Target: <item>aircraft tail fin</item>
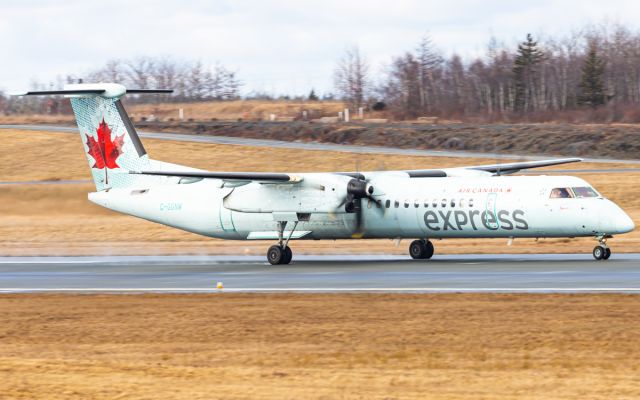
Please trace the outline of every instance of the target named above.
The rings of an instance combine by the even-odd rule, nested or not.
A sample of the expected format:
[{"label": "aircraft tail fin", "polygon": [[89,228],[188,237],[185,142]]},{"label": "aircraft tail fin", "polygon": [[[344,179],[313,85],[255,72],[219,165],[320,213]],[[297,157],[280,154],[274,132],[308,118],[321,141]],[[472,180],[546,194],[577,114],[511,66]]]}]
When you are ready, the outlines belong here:
[{"label": "aircraft tail fin", "polygon": [[45,95],[62,94],[70,98],[73,109],[95,185],[98,191],[113,188],[139,186],[141,180],[148,181],[149,177],[144,178],[137,175],[132,175],[127,172],[150,169],[151,161],[135,129],[120,100],[126,93],[167,93],[172,91],[163,89],[159,90],[138,89],[128,90],[123,85],[100,83],[98,84],[70,84],[60,91],[27,92],[20,95]]}]

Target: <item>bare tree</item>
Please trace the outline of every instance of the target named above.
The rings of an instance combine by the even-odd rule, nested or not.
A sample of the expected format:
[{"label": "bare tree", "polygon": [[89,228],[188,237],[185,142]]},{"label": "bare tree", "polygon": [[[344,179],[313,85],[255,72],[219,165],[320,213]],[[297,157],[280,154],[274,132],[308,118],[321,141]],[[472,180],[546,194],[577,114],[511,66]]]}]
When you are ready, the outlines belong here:
[{"label": "bare tree", "polygon": [[369,85],[368,68],[368,63],[361,55],[358,47],[353,47],[346,50],[343,56],[339,61],[334,72],[334,85],[337,92],[351,106],[355,108],[361,107],[364,103],[365,98]]},{"label": "bare tree", "polygon": [[136,88],[141,89],[151,88],[153,76],[155,59],[148,57],[138,57],[131,60],[125,60],[124,65],[125,69],[124,74],[131,85]]},{"label": "bare tree", "polygon": [[391,111],[397,116],[401,118],[414,118],[420,115],[421,111],[420,72],[420,64],[412,53],[406,53],[405,55],[394,59],[387,73],[387,76],[379,91],[381,96],[389,106]]},{"label": "bare tree", "polygon": [[417,47],[415,56],[418,63],[418,79],[419,77],[418,87],[420,94],[420,106],[423,111],[429,113],[436,110],[440,94],[436,82],[441,74],[441,67],[443,62],[443,58],[435,48],[429,36],[425,34],[420,41]]},{"label": "bare tree", "polygon": [[[153,70],[153,79],[157,88],[163,88],[174,89],[174,94],[173,96],[177,98],[184,95],[183,91],[184,89],[183,83],[181,77],[183,73],[181,66],[176,62],[168,58],[160,58],[154,63],[155,67]],[[157,98],[164,101],[169,101],[172,95],[166,94],[168,95],[161,95]]]},{"label": "bare tree", "polygon": [[3,114],[7,112],[7,98],[4,93],[4,92],[0,90],[0,112],[4,113]]}]

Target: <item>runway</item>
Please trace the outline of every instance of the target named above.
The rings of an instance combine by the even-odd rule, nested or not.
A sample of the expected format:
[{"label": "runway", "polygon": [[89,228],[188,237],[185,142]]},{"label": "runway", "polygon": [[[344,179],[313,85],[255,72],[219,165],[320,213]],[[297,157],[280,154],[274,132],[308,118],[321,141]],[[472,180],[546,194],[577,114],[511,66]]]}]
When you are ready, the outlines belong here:
[{"label": "runway", "polygon": [[[418,261],[399,256],[356,255],[346,256],[294,256],[294,262],[287,266],[271,266],[260,256],[158,256],[64,257],[0,257],[0,292],[283,292],[449,292],[619,292],[640,293],[640,254],[614,254],[608,262],[597,262],[588,254],[562,254],[558,255],[442,255],[428,261]],[[222,290],[216,288],[218,281],[223,284]]]},{"label": "runway", "polygon": [[[331,143],[305,142],[294,142],[266,139],[258,139],[238,137],[204,135],[182,134],[166,132],[156,132],[138,131],[139,135],[143,138],[178,141],[233,145],[309,150],[331,151],[362,154],[387,154],[413,156],[439,157],[478,158],[496,159],[500,161],[507,160],[543,160],[556,156],[544,155],[520,155],[462,151],[426,150],[397,148],[393,147],[348,145]],[[51,125],[0,125],[0,130],[5,129],[29,130],[73,134],[78,134],[78,127]],[[636,165],[640,164],[640,160],[593,158],[584,158],[584,162],[613,163]],[[625,172],[638,172],[634,168]],[[612,170],[616,173],[621,171]]]}]

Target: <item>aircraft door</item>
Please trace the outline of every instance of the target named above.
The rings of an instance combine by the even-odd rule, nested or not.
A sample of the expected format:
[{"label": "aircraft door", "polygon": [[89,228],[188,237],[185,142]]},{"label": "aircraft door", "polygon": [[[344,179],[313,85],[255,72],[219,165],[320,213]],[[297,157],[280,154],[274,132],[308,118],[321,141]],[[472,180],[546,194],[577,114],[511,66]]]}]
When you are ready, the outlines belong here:
[{"label": "aircraft door", "polygon": [[[232,215],[232,211],[224,206],[224,201],[220,201],[220,207],[219,211],[220,223],[221,227],[224,232],[235,232],[236,230],[233,222]],[[232,189],[225,197],[225,198],[234,191]]]},{"label": "aircraft door", "polygon": [[232,211],[226,208],[221,204],[220,207],[220,221],[223,231],[227,232],[231,232],[235,231],[235,228],[233,222],[232,215]]},{"label": "aircraft door", "polygon": [[599,213],[589,214],[588,201],[581,199],[575,199],[576,207],[575,209],[576,219],[575,223],[577,231],[580,233],[585,233],[590,232],[597,229],[593,223],[593,215],[597,215],[598,219],[606,218],[605,214]]},{"label": "aircraft door", "polygon": [[485,218],[486,226],[490,229],[495,230],[499,228],[499,221],[497,217],[497,193],[489,193],[487,197],[486,206],[484,217]]}]

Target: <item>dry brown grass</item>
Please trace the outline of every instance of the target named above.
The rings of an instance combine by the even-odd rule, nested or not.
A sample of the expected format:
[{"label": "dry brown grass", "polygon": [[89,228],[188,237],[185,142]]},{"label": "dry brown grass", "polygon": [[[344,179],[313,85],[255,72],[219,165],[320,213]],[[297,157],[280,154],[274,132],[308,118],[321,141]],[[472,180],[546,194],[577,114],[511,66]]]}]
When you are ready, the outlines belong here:
[{"label": "dry brown grass", "polygon": [[62,399],[79,398],[263,399],[476,399],[481,398],[536,399],[548,398],[585,399],[640,398],[640,372],[640,297],[631,295],[509,295],[487,294],[429,295],[218,294],[214,295],[22,295],[0,295],[0,397]]},{"label": "dry brown grass", "polygon": [[[86,194],[94,189],[92,184],[78,185],[18,186],[0,186],[0,254],[10,255],[83,254],[264,254],[268,242],[233,242],[210,239],[116,213],[94,205],[87,200]],[[321,171],[354,170],[357,159],[362,170],[381,168],[398,169],[459,166],[495,162],[495,160],[377,155],[357,155],[348,153],[257,148],[253,147],[145,140],[145,145],[151,156],[168,161],[209,169],[270,171]],[[78,136],[58,133],[1,130],[2,148],[0,155],[0,180],[7,181],[74,179],[89,179],[86,159],[81,153]],[[512,246],[506,246],[506,239],[489,240],[443,240],[436,243],[437,253],[474,253],[497,252],[520,253],[553,252],[589,252],[594,244],[593,239],[549,239],[537,241],[530,239],[516,240]],[[637,187],[640,174],[610,174],[605,176],[583,175],[604,194],[624,207],[640,227],[640,198]],[[406,254],[407,242],[398,247],[388,240],[301,242],[294,243],[296,254],[329,252],[338,253],[375,253]],[[640,252],[640,231],[614,238],[612,243],[616,252]],[[583,164],[580,168],[617,168],[625,165],[607,164]]]},{"label": "dry brown grass", "polygon": [[72,124],[75,120],[73,114],[63,115],[29,114],[5,115],[0,114],[0,124]]},{"label": "dry brown grass", "polygon": [[178,120],[178,109],[184,109],[184,119],[209,120],[213,118],[221,120],[235,120],[239,119],[250,120],[256,120],[268,119],[270,114],[283,117],[299,117],[304,109],[310,112],[310,118],[316,118],[322,115],[330,115],[335,116],[346,107],[341,101],[319,101],[315,102],[303,101],[277,101],[255,100],[240,100],[236,101],[187,103],[138,104],[131,104],[127,106],[128,113],[135,119],[152,115],[163,120],[170,118]]},{"label": "dry brown grass", "polygon": [[[218,101],[187,103],[130,104],[126,105],[129,115],[138,122],[141,118],[148,118],[152,115],[163,121],[171,119],[178,121],[179,115],[179,109],[183,109],[185,120],[209,121],[213,119],[220,120],[268,120],[271,113],[279,117],[299,117],[305,109],[308,113],[308,118],[318,118],[322,116],[337,116],[339,112],[344,110],[345,104],[339,101],[283,101],[251,100],[238,100],[236,101]],[[64,115],[48,115],[34,114],[32,115],[0,115],[0,124],[56,123],[74,123],[74,118],[72,114]]]}]

